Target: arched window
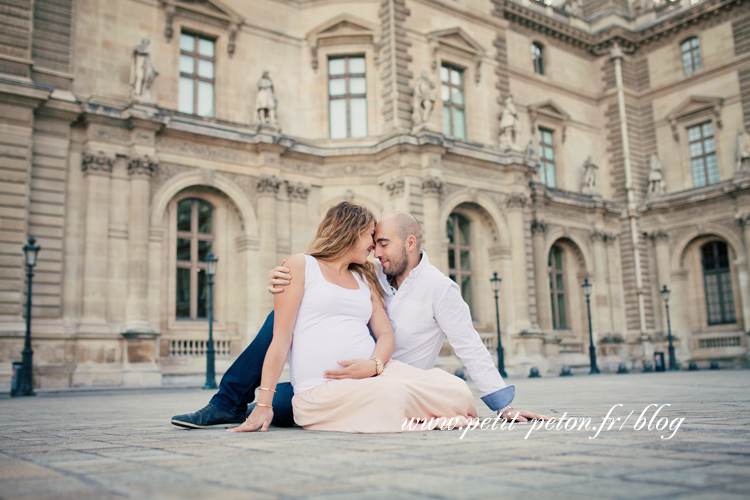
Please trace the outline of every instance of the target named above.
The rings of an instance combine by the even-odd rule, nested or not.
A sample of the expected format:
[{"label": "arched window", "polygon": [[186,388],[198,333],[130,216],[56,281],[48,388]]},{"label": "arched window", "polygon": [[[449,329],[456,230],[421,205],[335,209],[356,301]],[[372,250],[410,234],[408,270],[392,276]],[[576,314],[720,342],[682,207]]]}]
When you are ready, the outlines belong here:
[{"label": "arched window", "polygon": [[549,256],[548,266],[550,285],[550,293],[552,309],[553,325],[553,329],[568,329],[567,322],[565,302],[565,293],[563,269],[563,249],[557,245],[553,245],[550,251]]},{"label": "arched window", "polygon": [[692,37],[685,40],[681,43],[681,47],[683,67],[685,75],[689,75],[695,71],[696,71],[702,68],[701,61],[699,39],[696,37]]},{"label": "arched window", "polygon": [[180,201],[177,205],[176,282],[176,319],[202,319],[207,317],[206,265],[205,261],[208,253],[212,251],[212,246],[214,238],[213,217],[213,206],[204,200],[197,198],[188,198]]},{"label": "arched window", "polygon": [[463,298],[473,312],[472,289],[472,284],[470,226],[469,220],[460,214],[454,213],[448,218],[447,225],[447,233],[449,241],[448,248],[449,277],[458,284]]},{"label": "arched window", "polygon": [[543,75],[544,74],[543,53],[543,46],[537,42],[533,42],[531,46],[532,59],[534,67],[534,72],[538,74]]},{"label": "arched window", "polygon": [[736,323],[728,252],[726,243],[714,241],[701,246],[701,252],[708,321],[709,325]]}]

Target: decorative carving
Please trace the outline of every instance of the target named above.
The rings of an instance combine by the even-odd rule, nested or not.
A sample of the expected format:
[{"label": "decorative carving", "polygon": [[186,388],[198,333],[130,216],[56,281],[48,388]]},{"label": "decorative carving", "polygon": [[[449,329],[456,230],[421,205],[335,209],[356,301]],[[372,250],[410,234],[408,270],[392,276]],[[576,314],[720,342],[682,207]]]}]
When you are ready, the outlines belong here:
[{"label": "decorative carving", "polygon": [[306,200],[310,191],[310,187],[300,182],[299,181],[296,185],[288,181],[285,181],[286,189],[289,198],[294,199]]},{"label": "decorative carving", "polygon": [[100,151],[96,154],[88,151],[82,152],[82,172],[90,172],[111,173],[116,158],[107,156],[103,151]]},{"label": "decorative carving", "polygon": [[505,98],[504,105],[500,120],[500,132],[499,141],[500,147],[506,150],[512,149],[515,150],[520,150],[520,122],[518,118],[518,114],[515,107],[512,94],[508,94]]},{"label": "decorative carving", "polygon": [[605,233],[605,240],[604,240],[606,244],[614,244],[618,236],[614,233]]},{"label": "decorative carving", "polygon": [[739,224],[741,228],[746,229],[744,228],[750,227],[750,212],[748,213],[741,214],[737,216],[736,217],[737,223]]},{"label": "decorative carving", "polygon": [[736,159],[736,172],[746,172],[750,171],[750,134],[743,128],[737,130],[735,161]]},{"label": "decorative carving", "polygon": [[415,125],[420,125],[428,122],[431,113],[434,106],[435,98],[434,93],[435,85],[429,77],[428,71],[423,70],[420,77],[416,80],[414,90],[414,97],[413,110],[414,116],[413,120]]},{"label": "decorative carving", "polygon": [[259,193],[265,193],[276,194],[278,193],[281,182],[276,176],[262,176],[257,183],[257,188]]},{"label": "decorative carving", "polygon": [[355,194],[352,189],[349,189],[344,192],[343,197],[345,200],[351,203],[354,200]]},{"label": "decorative carving", "polygon": [[422,188],[423,194],[428,195],[438,195],[442,194],[443,188],[443,182],[437,177],[429,177],[422,182]]},{"label": "decorative carving", "polygon": [[530,168],[535,171],[538,169],[540,163],[540,159],[537,148],[535,146],[532,139],[530,140],[526,147],[525,152],[525,164]]},{"label": "decorative carving", "polygon": [[157,142],[158,148],[188,156],[197,156],[207,158],[216,161],[220,161],[245,165],[251,162],[250,158],[246,154],[242,154],[230,149],[211,146],[195,142],[190,142],[187,138],[180,140],[169,139],[161,137]]},{"label": "decorative carving", "polygon": [[395,196],[404,192],[405,184],[405,179],[396,179],[386,185],[386,188],[389,192],[391,196]]},{"label": "decorative carving", "polygon": [[673,133],[674,140],[678,142],[680,137],[678,124],[683,121],[691,119],[697,115],[706,114],[712,115],[719,129],[723,128],[723,123],[721,117],[721,111],[724,100],[723,98],[700,96],[691,96],[673,111],[667,115],[666,119],[670,125]]},{"label": "decorative carving", "polygon": [[521,193],[513,193],[508,196],[507,205],[508,209],[522,209],[527,205],[528,199],[525,194]]},{"label": "decorative carving", "polygon": [[532,234],[544,234],[546,231],[548,227],[548,223],[544,221],[536,219],[532,222],[531,226],[531,230]]},{"label": "decorative carving", "polygon": [[236,49],[236,41],[239,28],[238,23],[231,23],[230,28],[227,50],[229,56],[231,59]]},{"label": "decorative carving", "polygon": [[605,242],[607,237],[606,233],[603,232],[599,230],[595,230],[591,232],[589,236],[591,241],[595,243],[603,243]]},{"label": "decorative carving", "polygon": [[145,38],[133,49],[130,80],[131,92],[131,98],[139,100],[153,102],[153,98],[151,94],[151,88],[155,79],[158,74],[153,65],[150,58],[150,40]]},{"label": "decorative carving", "polygon": [[658,158],[654,153],[650,158],[649,163],[649,174],[648,178],[649,184],[647,196],[649,197],[654,196],[659,196],[664,194],[666,188],[665,183],[663,180],[661,163]]},{"label": "decorative carving", "polygon": [[168,164],[159,164],[158,167],[153,174],[151,180],[151,192],[152,196],[170,179],[185,172],[194,171],[194,169],[180,165]]},{"label": "decorative carving", "polygon": [[584,171],[581,188],[581,193],[587,195],[596,195],[596,172],[599,167],[593,163],[591,156],[588,156],[583,165]]},{"label": "decorative carving", "polygon": [[669,240],[669,236],[666,232],[662,230],[659,230],[654,232],[647,236],[656,244],[665,243]]},{"label": "decorative carving", "polygon": [[168,42],[170,42],[172,38],[174,33],[173,26],[174,19],[176,15],[176,6],[171,4],[167,4],[165,9],[166,13],[166,20],[164,34]]},{"label": "decorative carving", "polygon": [[140,157],[130,158],[128,165],[128,175],[145,175],[151,177],[156,170],[159,163],[156,160],[151,158],[147,155]]},{"label": "decorative carving", "polygon": [[277,128],[276,111],[276,107],[277,103],[272,80],[270,79],[268,71],[264,71],[261,78],[257,84],[258,92],[256,98],[256,102],[255,106],[256,110],[257,123],[262,126],[268,126],[273,128]]}]

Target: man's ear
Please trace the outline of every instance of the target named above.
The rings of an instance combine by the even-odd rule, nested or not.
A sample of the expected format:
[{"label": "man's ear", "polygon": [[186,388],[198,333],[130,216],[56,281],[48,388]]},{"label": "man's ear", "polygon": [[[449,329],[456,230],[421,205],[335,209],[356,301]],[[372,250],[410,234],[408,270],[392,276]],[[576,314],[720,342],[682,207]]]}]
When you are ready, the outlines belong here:
[{"label": "man's ear", "polygon": [[413,235],[409,235],[406,241],[407,245],[407,249],[408,251],[412,251],[416,246],[416,237]]}]

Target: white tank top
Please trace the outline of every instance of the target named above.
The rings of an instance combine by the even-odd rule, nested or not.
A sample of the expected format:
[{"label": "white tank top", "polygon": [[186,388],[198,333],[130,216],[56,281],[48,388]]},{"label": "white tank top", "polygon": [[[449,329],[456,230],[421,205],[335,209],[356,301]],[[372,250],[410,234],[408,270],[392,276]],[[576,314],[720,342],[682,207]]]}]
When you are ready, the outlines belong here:
[{"label": "white tank top", "polygon": [[359,286],[356,290],[344,288],[329,282],[324,278],[317,260],[312,256],[304,255],[306,264],[304,292],[297,315],[290,354],[290,378],[296,395],[328,381],[323,376],[324,371],[342,368],[337,361],[355,359],[370,359],[374,353],[375,343],[367,326],[372,314],[371,294],[367,283],[352,272]]}]

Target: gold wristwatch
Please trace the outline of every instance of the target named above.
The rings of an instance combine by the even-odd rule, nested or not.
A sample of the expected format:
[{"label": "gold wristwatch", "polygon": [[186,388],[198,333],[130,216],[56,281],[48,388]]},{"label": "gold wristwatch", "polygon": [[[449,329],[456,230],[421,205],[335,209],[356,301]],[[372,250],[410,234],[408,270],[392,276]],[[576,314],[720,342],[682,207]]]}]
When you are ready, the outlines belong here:
[{"label": "gold wristwatch", "polygon": [[383,372],[384,366],[383,362],[382,362],[379,358],[375,357],[370,359],[376,362],[376,376],[381,374]]}]

